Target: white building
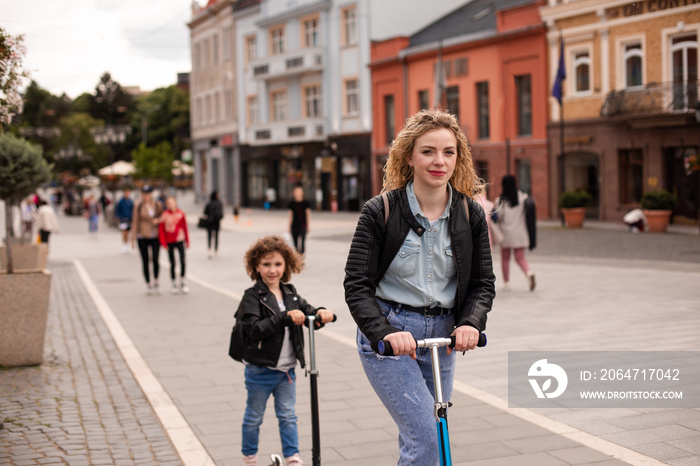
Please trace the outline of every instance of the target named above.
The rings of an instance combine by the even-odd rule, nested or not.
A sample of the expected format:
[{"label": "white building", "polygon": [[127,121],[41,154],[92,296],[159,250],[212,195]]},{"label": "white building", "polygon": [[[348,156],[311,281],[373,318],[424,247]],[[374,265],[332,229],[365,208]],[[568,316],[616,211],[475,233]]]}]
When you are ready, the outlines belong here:
[{"label": "white building", "polygon": [[294,185],[302,184],[307,197],[317,208],[327,210],[358,210],[371,195],[370,161],[372,121],[370,72],[369,67],[371,41],[411,33],[462,4],[464,0],[433,2],[413,0],[210,0],[207,6],[194,13],[191,23],[193,67],[191,82],[193,150],[198,174],[195,185],[198,193],[205,194],[212,189],[220,189],[226,202],[239,202],[245,206],[262,206],[271,187],[275,190],[276,206],[285,207]]}]

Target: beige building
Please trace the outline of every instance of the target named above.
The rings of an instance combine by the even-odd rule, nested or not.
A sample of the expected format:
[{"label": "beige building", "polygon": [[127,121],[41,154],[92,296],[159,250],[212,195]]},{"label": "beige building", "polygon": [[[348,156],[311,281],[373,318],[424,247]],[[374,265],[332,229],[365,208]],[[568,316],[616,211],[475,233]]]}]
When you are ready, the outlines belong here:
[{"label": "beige building", "polygon": [[220,199],[228,205],[240,201],[240,179],[235,168],[239,163],[236,141],[237,137],[235,50],[234,21],[231,11],[234,0],[210,0],[206,6],[200,7],[193,3],[192,19],[189,24],[191,39],[192,68],[189,85],[190,96],[192,149],[195,168],[195,190],[199,198],[205,198],[213,190],[218,190]]},{"label": "beige building", "polygon": [[[680,200],[673,217],[675,222],[696,221],[700,207],[700,173],[685,173],[683,158],[700,150],[700,108],[698,104],[698,37],[700,33],[700,0],[647,0],[632,2],[628,0],[550,0],[539,12],[548,27],[550,83],[554,83],[560,55],[560,39],[564,42],[563,53],[566,70],[561,108],[555,97],[550,97],[549,151],[552,174],[550,189],[555,194],[567,190],[586,189],[596,199],[587,216],[604,220],[620,220],[628,210],[639,207],[639,201],[644,191],[666,189],[675,193]],[[552,197],[552,213],[557,211],[556,196]]]}]

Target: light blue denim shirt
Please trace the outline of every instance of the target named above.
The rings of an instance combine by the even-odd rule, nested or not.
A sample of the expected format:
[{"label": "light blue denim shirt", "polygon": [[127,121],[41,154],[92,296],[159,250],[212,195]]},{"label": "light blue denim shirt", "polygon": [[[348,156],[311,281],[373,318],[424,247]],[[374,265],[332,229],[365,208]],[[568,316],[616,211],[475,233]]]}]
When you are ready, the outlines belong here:
[{"label": "light blue denim shirt", "polygon": [[452,202],[452,189],[450,185],[448,203],[446,209],[433,225],[422,212],[415,195],[413,181],[405,186],[410,208],[417,220],[426,230],[420,237],[411,229],[402,246],[377,287],[376,296],[382,299],[417,307],[438,307],[452,308],[455,303],[457,285],[456,266],[452,251],[448,227],[449,209]]}]

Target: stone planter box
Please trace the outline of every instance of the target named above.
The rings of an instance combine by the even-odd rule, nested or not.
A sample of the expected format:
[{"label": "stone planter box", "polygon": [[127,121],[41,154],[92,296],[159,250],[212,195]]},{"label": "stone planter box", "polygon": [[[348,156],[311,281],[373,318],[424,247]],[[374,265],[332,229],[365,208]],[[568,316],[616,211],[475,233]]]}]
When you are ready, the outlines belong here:
[{"label": "stone planter box", "polygon": [[0,335],[0,366],[25,366],[42,364],[43,356],[45,333],[48,314],[51,275],[48,270],[24,270],[9,274],[0,272]]},{"label": "stone planter box", "polygon": [[[11,245],[11,250],[13,261],[13,267],[14,271],[23,270],[43,270],[46,266],[48,251],[48,244],[15,243],[14,240]],[[0,271],[7,271],[7,260],[6,245],[0,246]]]}]

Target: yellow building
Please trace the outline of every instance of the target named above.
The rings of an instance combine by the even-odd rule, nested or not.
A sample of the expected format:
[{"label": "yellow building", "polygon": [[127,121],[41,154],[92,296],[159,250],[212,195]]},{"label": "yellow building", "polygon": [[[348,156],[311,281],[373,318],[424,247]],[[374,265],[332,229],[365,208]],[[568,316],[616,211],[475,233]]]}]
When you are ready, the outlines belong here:
[{"label": "yellow building", "polygon": [[[674,222],[696,221],[700,207],[700,171],[688,172],[683,161],[688,155],[700,153],[700,107],[698,103],[698,37],[700,33],[700,0],[648,0],[633,2],[626,0],[550,0],[539,12],[548,27],[550,75],[552,84],[557,73],[562,39],[566,77],[562,86],[562,106],[555,97],[550,97],[549,147],[551,173],[557,174],[550,179],[552,193],[585,188],[594,196],[594,206],[589,209],[587,216],[604,220],[620,220],[629,209],[638,208],[642,193],[651,190],[667,189],[677,195],[679,202],[674,214]],[[553,213],[558,211],[555,198],[551,200]]]}]

